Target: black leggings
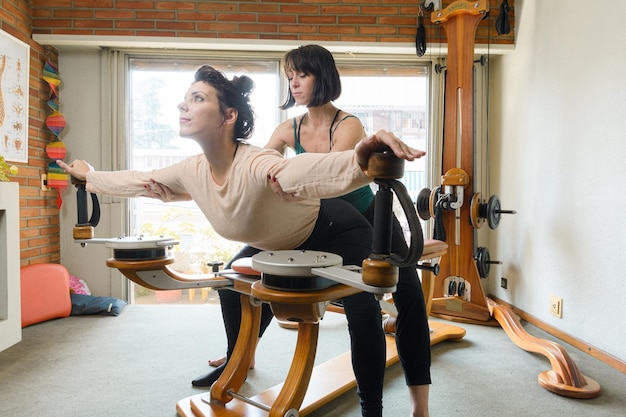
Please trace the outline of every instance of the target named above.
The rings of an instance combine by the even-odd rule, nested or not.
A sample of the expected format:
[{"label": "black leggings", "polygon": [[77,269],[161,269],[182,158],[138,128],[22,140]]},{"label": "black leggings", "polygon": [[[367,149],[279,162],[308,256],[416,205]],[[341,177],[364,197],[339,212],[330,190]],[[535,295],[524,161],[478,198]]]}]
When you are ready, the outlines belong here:
[{"label": "black leggings", "polygon": [[[392,293],[395,307],[399,310],[396,322],[395,338],[399,359],[403,369],[407,385],[423,385],[431,383],[431,376],[430,372],[431,360],[430,334],[426,312],[425,301],[420,281],[415,266],[399,268],[399,279],[396,292]],[[408,249],[401,225],[394,214],[393,221],[391,252],[403,257],[407,255]],[[364,215],[372,225],[374,216],[374,202],[364,214]]]},{"label": "black leggings", "polygon": [[[357,391],[360,397],[362,417],[382,417],[382,396],[386,357],[384,333],[382,329],[380,307],[375,297],[368,292],[361,292],[342,300],[347,320],[351,343],[352,363],[357,383]],[[297,249],[320,250],[342,255],[344,265],[359,265],[371,253],[372,228],[366,220],[353,206],[340,199],[322,200],[319,215],[314,229],[310,237]],[[220,300],[228,343],[227,356],[230,359],[237,337],[241,320],[241,312],[240,295],[236,292],[228,290],[219,290]],[[263,304],[260,337],[271,321],[272,315],[269,305]],[[250,256],[260,250],[246,247],[234,259]]]}]

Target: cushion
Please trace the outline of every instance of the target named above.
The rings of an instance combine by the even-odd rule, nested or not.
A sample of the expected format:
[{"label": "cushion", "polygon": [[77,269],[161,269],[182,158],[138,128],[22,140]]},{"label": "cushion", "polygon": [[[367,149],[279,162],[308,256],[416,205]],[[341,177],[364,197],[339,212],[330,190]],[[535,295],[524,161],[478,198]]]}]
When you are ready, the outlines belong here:
[{"label": "cushion", "polygon": [[261,272],[257,271],[252,268],[252,257],[242,257],[244,258],[239,258],[233,262],[231,266],[234,271],[244,275],[260,276]]},{"label": "cushion", "polygon": [[71,296],[71,315],[105,315],[116,316],[120,314],[123,309],[127,304],[124,300],[112,297],[93,296],[73,293]]},{"label": "cushion", "polygon": [[70,291],[71,293],[87,295],[91,295],[90,289],[88,287],[85,281],[75,276],[70,274]]},{"label": "cushion", "polygon": [[21,316],[22,327],[56,318],[69,317],[71,310],[69,283],[69,274],[66,268],[59,264],[47,264],[26,265],[20,269],[21,297]]}]

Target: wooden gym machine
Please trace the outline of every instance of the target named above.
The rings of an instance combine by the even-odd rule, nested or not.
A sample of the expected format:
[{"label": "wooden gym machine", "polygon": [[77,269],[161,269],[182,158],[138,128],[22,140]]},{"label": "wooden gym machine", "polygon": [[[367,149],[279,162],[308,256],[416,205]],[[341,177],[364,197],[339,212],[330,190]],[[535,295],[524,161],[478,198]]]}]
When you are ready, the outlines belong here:
[{"label": "wooden gym machine", "polygon": [[[448,41],[448,56],[446,66],[441,185],[433,190],[421,190],[417,203],[419,216],[425,220],[433,217],[435,221],[435,237],[446,241],[449,250],[440,259],[440,272],[435,279],[432,303],[431,314],[455,321],[483,324],[496,320],[521,349],[545,355],[549,360],[553,369],[539,374],[538,380],[540,385],[550,391],[563,396],[577,398],[592,398],[599,395],[600,387],[597,382],[581,374],[573,361],[562,347],[555,343],[534,337],[525,332],[519,320],[512,310],[486,297],[480,279],[488,276],[490,263],[500,263],[492,261],[486,248],[475,248],[476,237],[475,232],[486,220],[490,228],[494,229],[498,226],[501,214],[515,212],[508,210],[502,210],[497,196],[492,196],[486,201],[474,188],[473,68],[474,60],[474,36],[478,24],[489,12],[487,0],[455,1],[443,10],[431,11],[431,20],[445,29]],[[445,237],[439,237],[436,232],[442,230]]]},{"label": "wooden gym machine", "polygon": [[[85,239],[80,219],[73,236],[83,246],[89,243],[103,243],[113,250],[114,256],[106,261],[108,266],[119,269],[127,278],[145,287],[158,290],[209,287],[233,290],[241,293],[242,321],[238,338],[232,356],[222,374],[207,393],[183,399],[176,406],[178,414],[185,417],[251,416],[292,417],[304,416],[356,386],[349,351],[314,368],[320,320],[329,302],[363,291],[381,295],[395,291],[398,278],[398,267],[437,259],[447,251],[446,242],[430,240],[424,242],[419,218],[405,188],[397,179],[403,176],[404,162],[389,152],[377,152],[370,156],[367,173],[377,184],[374,236],[371,256],[360,266],[343,266],[341,257],[332,253],[296,250],[261,252],[251,258],[251,265],[234,264],[233,269],[214,273],[209,276],[181,274],[169,267],[175,260],[167,250],[179,242],[163,237],[125,237],[109,239]],[[275,316],[279,319],[298,322],[298,338],[292,363],[285,381],[251,398],[245,397],[238,392],[244,382],[255,351],[260,325],[260,307],[263,302],[269,303]],[[407,217],[411,231],[410,248],[403,259],[390,253],[393,193],[394,191]],[[447,339],[460,339],[466,334],[464,329],[444,323],[431,322],[431,345]],[[438,269],[427,262],[418,266],[425,271],[422,278],[427,306],[432,290],[432,274]],[[399,361],[393,337],[387,335],[387,366]],[[78,204],[79,219],[85,218],[86,204]],[[84,192],[84,186],[77,185],[79,194]]]}]

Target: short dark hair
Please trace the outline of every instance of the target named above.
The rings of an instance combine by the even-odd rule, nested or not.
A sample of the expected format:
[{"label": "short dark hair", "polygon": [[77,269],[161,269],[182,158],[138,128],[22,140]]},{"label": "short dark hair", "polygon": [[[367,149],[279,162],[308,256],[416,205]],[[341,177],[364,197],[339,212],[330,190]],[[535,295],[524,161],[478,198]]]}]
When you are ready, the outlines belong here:
[{"label": "short dark hair", "polygon": [[254,129],[254,112],[250,102],[250,95],[255,86],[253,80],[246,75],[234,76],[232,80],[228,80],[224,74],[209,65],[204,65],[197,69],[194,78],[195,82],[201,81],[207,83],[217,90],[221,110],[224,114],[227,108],[236,108],[238,111],[238,117],[235,126],[235,139],[248,139],[251,135]]},{"label": "short dark hair", "polygon": [[[285,72],[294,71],[314,75],[316,79],[312,98],[309,107],[316,107],[337,99],[341,93],[341,82],[339,73],[332,55],[326,48],[318,45],[304,45],[289,51],[282,57],[282,67]],[[284,110],[293,107],[296,103],[289,86],[287,100],[279,107]]]}]

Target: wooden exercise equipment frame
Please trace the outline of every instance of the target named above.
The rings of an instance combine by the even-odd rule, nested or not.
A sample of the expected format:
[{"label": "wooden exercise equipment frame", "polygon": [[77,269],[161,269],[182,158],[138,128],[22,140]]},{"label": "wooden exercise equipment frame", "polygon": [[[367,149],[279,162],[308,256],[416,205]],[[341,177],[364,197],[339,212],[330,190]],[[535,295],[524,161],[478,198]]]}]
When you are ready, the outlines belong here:
[{"label": "wooden exercise equipment frame", "polygon": [[[420,260],[423,271],[422,286],[429,310],[432,296],[434,267],[429,265],[447,252],[447,243],[434,240],[423,240],[421,229],[414,207],[404,187],[395,180],[402,177],[404,163],[389,152],[376,152],[369,158],[367,174],[381,186],[376,196],[375,224],[383,225],[382,232],[375,227],[372,255],[362,263],[361,274],[334,266],[315,269],[318,276],[334,279],[340,283],[327,288],[304,291],[280,290],[267,287],[259,277],[241,274],[231,270],[222,271],[208,275],[189,275],[180,273],[170,268],[175,258],[165,250],[173,241],[167,238],[105,239],[83,239],[84,229],[80,221],[74,229],[74,238],[83,245],[90,243],[105,243],[114,250],[114,257],[106,261],[107,266],[117,269],[133,282],[154,290],[213,287],[236,291],[241,294],[242,321],[237,341],[231,357],[222,374],[211,387],[209,393],[200,394],[180,400],[176,406],[178,414],[184,417],[252,416],[295,417],[306,415],[356,386],[349,351],[314,368],[320,321],[330,301],[340,299],[365,290],[380,295],[394,291],[398,278],[398,265],[415,264]],[[269,303],[275,316],[280,320],[297,322],[298,336],[294,356],[285,381],[251,398],[239,394],[255,352],[259,332],[262,303]],[[407,257],[399,260],[390,255],[391,228],[383,227],[387,219],[391,219],[392,209],[391,189],[396,192],[409,220],[412,236],[417,230],[419,238],[412,237]],[[450,339],[461,339],[466,333],[463,328],[440,322],[429,322],[431,345]],[[387,336],[387,366],[397,362],[398,358],[394,337]],[[85,217],[86,204],[79,204],[79,219]],[[136,254],[149,255],[149,259],[135,258]],[[85,189],[77,187],[80,194]]]},{"label": "wooden exercise equipment frame", "polygon": [[[524,350],[541,354],[549,359],[552,369],[539,374],[538,381],[541,386],[550,391],[563,396],[575,398],[594,398],[600,394],[600,386],[596,381],[582,375],[565,350],[556,343],[533,337],[524,330],[518,318],[509,307],[501,305],[486,297],[481,282],[474,253],[475,243],[475,228],[479,228],[482,218],[488,218],[493,229],[492,219],[499,221],[500,210],[499,200],[491,198],[487,205],[473,188],[474,161],[473,90],[474,39],[478,24],[487,14],[489,9],[487,0],[459,1],[452,2],[446,9],[431,11],[431,21],[445,28],[448,41],[448,55],[446,66],[441,186],[431,193],[428,205],[433,217],[437,215],[435,207],[443,202],[440,219],[445,230],[448,250],[440,259],[440,272],[435,279],[431,311],[432,315],[454,321],[482,324],[499,323],[514,343]],[[472,290],[464,297],[446,293],[450,279],[461,281]]]},{"label": "wooden exercise equipment frame", "polygon": [[[209,276],[181,274],[170,267],[175,260],[171,254],[162,259],[133,261],[110,258],[106,261],[107,266],[117,269],[133,282],[151,289],[196,288],[209,287],[229,289],[241,293],[242,321],[239,335],[232,356],[220,378],[212,386],[209,393],[198,394],[181,400],[176,404],[177,413],[182,417],[232,417],[236,416],[257,417],[286,417],[305,416],[355,387],[356,383],[352,369],[350,351],[346,352],[314,368],[320,320],[325,312],[323,306],[331,301],[355,294],[361,289],[342,284],[335,285],[327,289],[301,292],[281,291],[265,287],[257,276],[244,275],[231,270],[225,270]],[[250,362],[254,356],[259,329],[262,302],[269,303],[275,316],[281,320],[292,320],[294,316],[299,318],[297,343],[292,362],[285,381],[250,398],[242,397],[238,392],[246,378]],[[436,321],[429,321],[431,345],[447,340],[461,339],[466,333],[463,328]],[[435,240],[425,240],[423,252],[420,261],[432,263],[447,252],[447,243]],[[432,297],[434,274],[429,270],[422,270],[422,286],[428,309]],[[399,361],[394,337],[387,335],[387,367]]]}]

